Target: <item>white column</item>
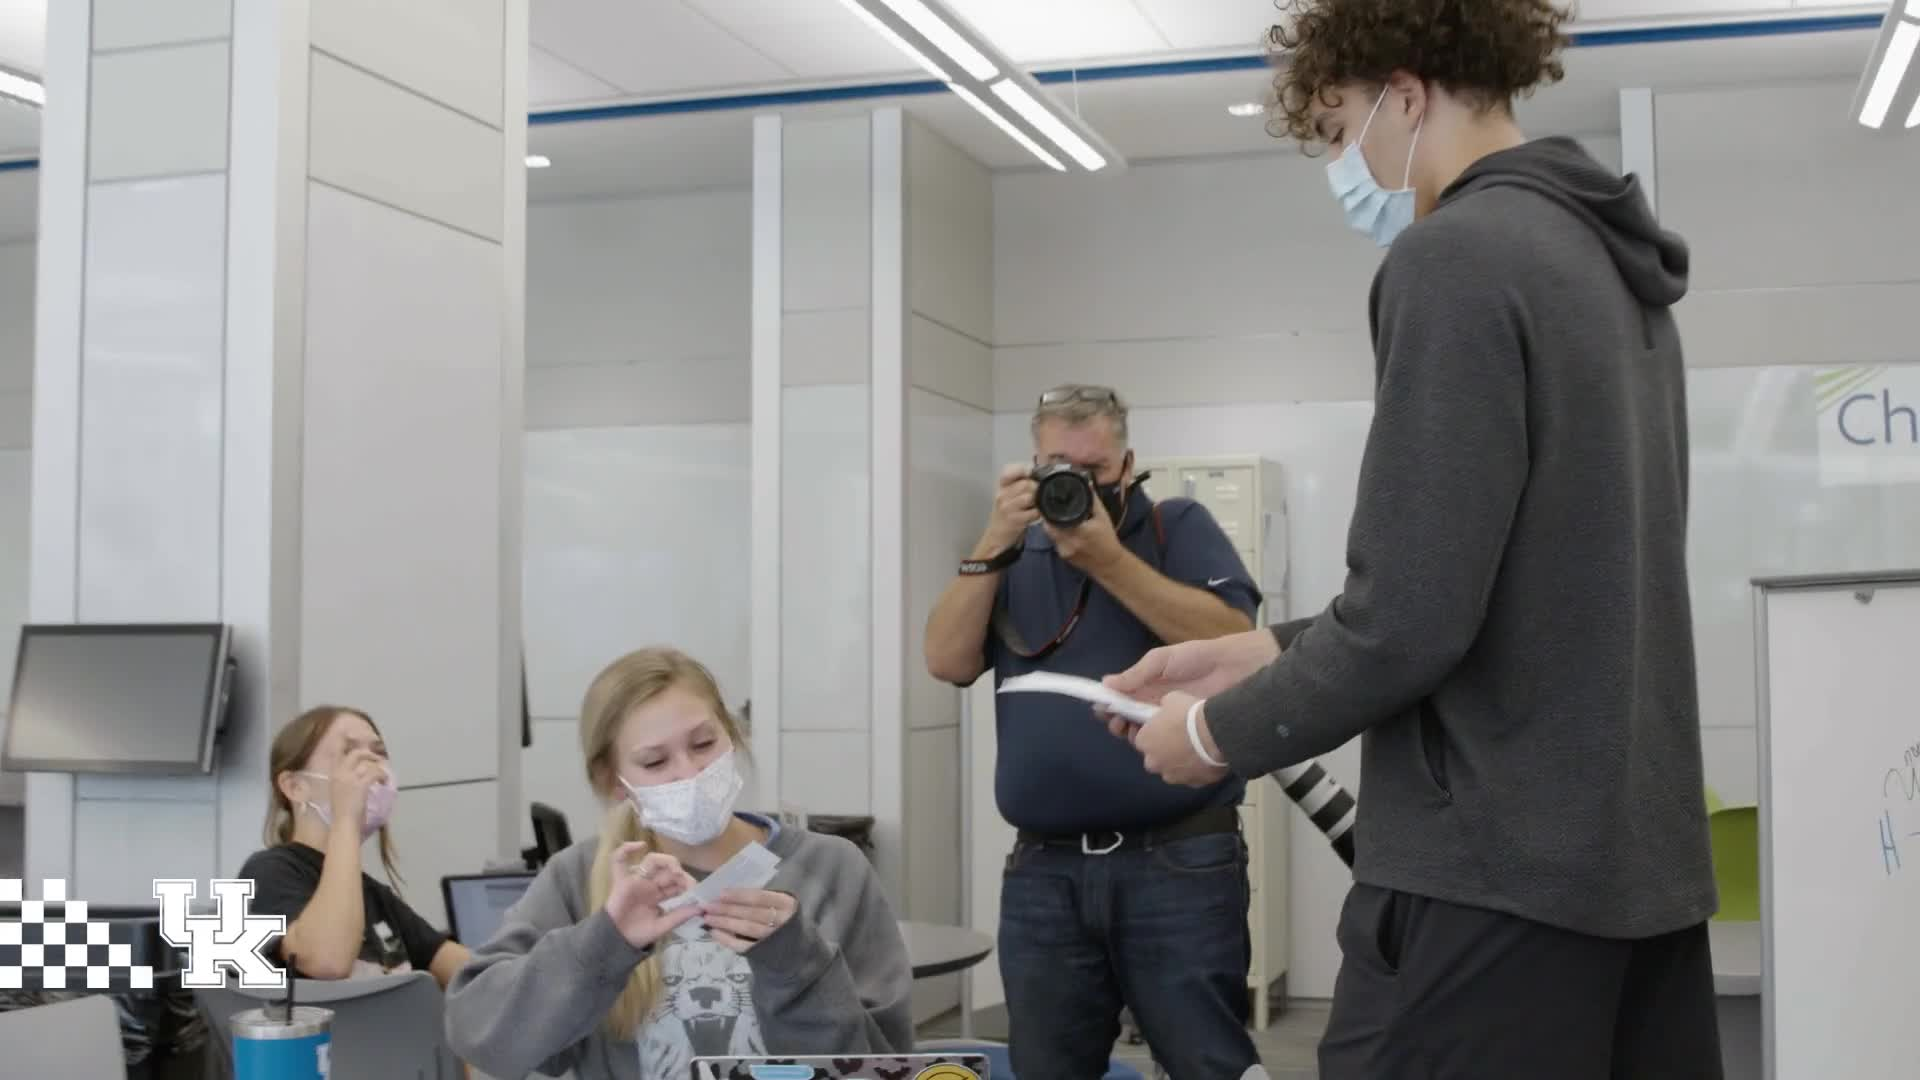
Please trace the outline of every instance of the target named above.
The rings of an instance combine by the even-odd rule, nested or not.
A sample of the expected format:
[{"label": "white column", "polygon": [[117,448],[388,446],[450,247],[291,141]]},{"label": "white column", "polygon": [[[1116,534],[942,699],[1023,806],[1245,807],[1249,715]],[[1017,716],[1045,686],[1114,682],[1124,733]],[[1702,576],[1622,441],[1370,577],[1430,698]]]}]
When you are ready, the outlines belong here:
[{"label": "white column", "polygon": [[95,902],[147,900],[152,877],[229,875],[258,846],[270,788],[266,760],[271,733],[309,704],[364,707],[384,731],[404,791],[394,825],[409,896],[429,916],[440,914],[434,881],[514,849],[519,831],[519,520],[527,0],[431,4],[99,0],[50,6],[42,167],[30,615],[32,621],[224,621],[235,626],[242,677],[216,775],[165,780],[37,775],[28,780],[28,875],[73,878],[73,894]]},{"label": "white column", "polygon": [[[989,172],[893,107],[866,115],[799,121],[762,117],[756,125],[754,351],[754,742],[781,806],[813,814],[871,815],[875,820],[876,865],[903,917],[952,924],[961,923],[963,753],[959,694],[926,674],[920,642],[927,613],[984,526],[991,498],[991,184]],[[954,980],[916,987],[916,1016],[937,1015],[959,1000]]]},{"label": "white column", "polygon": [[1638,177],[1655,216],[1659,214],[1657,194],[1657,164],[1654,92],[1648,88],[1624,88],[1619,91],[1620,104],[1621,156],[1622,173]]}]

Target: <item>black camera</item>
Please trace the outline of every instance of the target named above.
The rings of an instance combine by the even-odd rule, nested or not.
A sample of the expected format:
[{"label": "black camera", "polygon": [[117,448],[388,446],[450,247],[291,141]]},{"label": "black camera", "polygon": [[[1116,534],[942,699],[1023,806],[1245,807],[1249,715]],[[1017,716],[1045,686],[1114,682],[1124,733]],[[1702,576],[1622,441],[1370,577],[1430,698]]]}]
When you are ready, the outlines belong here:
[{"label": "black camera", "polygon": [[1090,470],[1067,463],[1049,463],[1035,468],[1030,475],[1036,484],[1035,509],[1044,520],[1057,527],[1074,527],[1091,518],[1097,496],[1095,478]]}]

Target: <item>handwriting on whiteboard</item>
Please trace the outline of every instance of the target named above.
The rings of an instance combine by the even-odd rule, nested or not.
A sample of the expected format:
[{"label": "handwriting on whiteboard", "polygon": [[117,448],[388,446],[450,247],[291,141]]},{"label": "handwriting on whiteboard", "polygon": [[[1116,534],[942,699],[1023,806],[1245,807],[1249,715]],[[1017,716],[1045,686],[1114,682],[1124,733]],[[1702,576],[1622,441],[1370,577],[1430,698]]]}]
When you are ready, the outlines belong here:
[{"label": "handwriting on whiteboard", "polygon": [[[1911,803],[1920,797],[1920,742],[1904,749],[1902,765],[1887,770],[1883,783],[1883,798],[1891,805],[1884,811],[1878,826],[1881,853],[1886,875],[1891,876],[1901,869],[1899,842],[1902,837],[1894,818],[1893,807],[1905,803]],[[1920,839],[1920,831],[1911,831],[1904,834],[1904,839]]]}]

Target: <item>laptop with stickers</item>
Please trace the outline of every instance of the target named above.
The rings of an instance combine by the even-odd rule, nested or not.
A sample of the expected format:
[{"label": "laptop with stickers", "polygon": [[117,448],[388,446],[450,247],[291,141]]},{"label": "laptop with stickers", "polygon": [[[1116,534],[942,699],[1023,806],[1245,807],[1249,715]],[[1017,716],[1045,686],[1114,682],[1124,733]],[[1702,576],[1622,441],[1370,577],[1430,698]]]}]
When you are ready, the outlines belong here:
[{"label": "laptop with stickers", "polygon": [[777,1057],[704,1057],[692,1062],[692,1080],[990,1080],[987,1056],[975,1053],[951,1052],[926,1054]]}]

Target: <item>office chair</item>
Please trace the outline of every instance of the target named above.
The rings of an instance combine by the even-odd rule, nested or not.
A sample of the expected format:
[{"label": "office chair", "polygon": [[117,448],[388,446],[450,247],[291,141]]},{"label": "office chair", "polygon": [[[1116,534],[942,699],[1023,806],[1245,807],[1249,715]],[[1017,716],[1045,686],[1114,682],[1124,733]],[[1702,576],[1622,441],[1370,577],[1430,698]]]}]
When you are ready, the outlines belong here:
[{"label": "office chair", "polygon": [[573,842],[565,815],[559,810],[544,803],[532,802],[529,807],[535,844],[531,847],[522,850],[522,854],[529,869],[537,870],[552,857],[570,846]]},{"label": "office chair", "polygon": [[[340,1077],[379,1077],[394,1080],[462,1080],[465,1068],[444,1042],[443,995],[430,972],[415,971],[341,980],[295,980],[295,1004],[316,1006],[332,1010],[330,1057],[332,1075]],[[232,1077],[232,1038],[230,1019],[234,1014],[285,998],[281,991],[242,989],[230,982],[226,988],[195,991],[195,997],[209,1025],[208,1078]]]},{"label": "office chair", "polygon": [[77,998],[0,1013],[0,1060],[6,1063],[5,1075],[27,1077],[70,1077],[74,1080],[127,1080],[118,1011],[112,998],[104,994],[89,994]]}]

